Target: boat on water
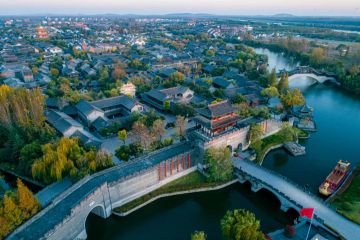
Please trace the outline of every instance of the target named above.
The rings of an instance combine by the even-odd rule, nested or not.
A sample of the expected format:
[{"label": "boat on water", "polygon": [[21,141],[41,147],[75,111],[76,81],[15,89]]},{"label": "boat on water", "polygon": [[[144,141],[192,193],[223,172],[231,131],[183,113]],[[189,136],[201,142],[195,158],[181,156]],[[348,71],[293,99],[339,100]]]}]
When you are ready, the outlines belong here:
[{"label": "boat on water", "polygon": [[328,196],[334,193],[340,186],[349,172],[350,167],[350,163],[348,161],[344,161],[340,160],[332,171],[327,177],[325,181],[320,185],[319,190],[320,193],[325,196]]}]

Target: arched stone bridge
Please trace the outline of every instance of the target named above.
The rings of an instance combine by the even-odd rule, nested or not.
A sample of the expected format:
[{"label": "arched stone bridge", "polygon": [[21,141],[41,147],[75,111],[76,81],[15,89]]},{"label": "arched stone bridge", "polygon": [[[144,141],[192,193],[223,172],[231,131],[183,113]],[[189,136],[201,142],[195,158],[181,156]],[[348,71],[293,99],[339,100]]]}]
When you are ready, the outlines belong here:
[{"label": "arched stone bridge", "polygon": [[237,158],[233,160],[237,175],[241,183],[248,181],[250,182],[252,191],[256,192],[262,189],[266,189],[274,194],[280,201],[282,210],[286,211],[292,208],[299,212],[301,208],[306,208],[308,207],[315,208],[315,219],[318,223],[325,224],[335,230],[346,239],[351,240],[358,240],[360,237],[360,227],[356,224],[348,220],[329,207],[323,200],[312,194],[303,190],[304,189],[290,180],[272,171],[246,160],[241,160]]},{"label": "arched stone bridge", "polygon": [[[336,84],[340,84],[339,83],[336,78],[336,75],[323,71],[318,71],[313,68],[306,66],[300,66],[291,71],[288,71],[289,77],[288,81],[291,81],[297,78],[302,77],[308,77],[312,79],[316,82],[323,83],[327,81],[330,81]],[[278,79],[280,79],[282,74],[286,71],[282,71],[278,74],[277,75]]]},{"label": "arched stone bridge", "polygon": [[28,221],[13,232],[7,239],[19,239],[24,240],[29,239],[49,239],[53,240],[66,239],[87,239],[85,225],[88,215],[92,212],[101,217],[106,218],[110,216],[113,209],[129,202],[158,188],[171,181],[196,170],[197,162],[197,157],[189,142],[184,142],[150,154],[146,156],[103,171],[87,177],[78,182],[58,197],[48,206]]}]

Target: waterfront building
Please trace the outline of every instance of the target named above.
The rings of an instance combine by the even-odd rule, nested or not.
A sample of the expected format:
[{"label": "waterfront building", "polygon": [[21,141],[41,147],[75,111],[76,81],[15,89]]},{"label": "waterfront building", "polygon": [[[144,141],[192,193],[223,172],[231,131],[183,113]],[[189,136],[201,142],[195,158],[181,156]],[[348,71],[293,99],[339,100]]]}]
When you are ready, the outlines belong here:
[{"label": "waterfront building", "polygon": [[239,149],[243,150],[248,144],[247,134],[248,136],[249,127],[240,127],[238,124],[241,118],[235,111],[235,110],[227,100],[211,104],[204,108],[197,109],[198,115],[194,119],[196,128],[191,137],[193,137],[196,144],[199,148],[200,155],[207,149],[211,147],[227,147],[231,150]]},{"label": "waterfront building", "polygon": [[239,119],[240,121],[240,116],[236,113],[234,109],[229,102],[227,100],[219,102],[208,105],[206,108],[196,109],[199,115],[194,118],[197,128],[201,130],[204,135],[210,136],[214,136],[228,130],[232,129],[236,124]]}]

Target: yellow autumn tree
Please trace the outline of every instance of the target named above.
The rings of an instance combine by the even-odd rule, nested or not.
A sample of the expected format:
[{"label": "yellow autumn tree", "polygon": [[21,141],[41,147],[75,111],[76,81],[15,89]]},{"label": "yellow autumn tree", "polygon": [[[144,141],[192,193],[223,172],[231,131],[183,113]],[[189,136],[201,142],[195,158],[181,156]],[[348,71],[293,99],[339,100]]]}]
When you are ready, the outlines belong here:
[{"label": "yellow autumn tree", "polygon": [[40,207],[40,205],[39,201],[35,198],[33,194],[23,183],[20,179],[17,180],[18,196],[18,205],[20,209],[22,212],[22,216],[27,219],[39,211]]},{"label": "yellow autumn tree", "polygon": [[21,216],[21,211],[17,205],[12,197],[8,195],[5,195],[3,201],[3,208],[2,210],[3,216],[8,222],[11,226],[16,226],[20,225],[22,221]]}]

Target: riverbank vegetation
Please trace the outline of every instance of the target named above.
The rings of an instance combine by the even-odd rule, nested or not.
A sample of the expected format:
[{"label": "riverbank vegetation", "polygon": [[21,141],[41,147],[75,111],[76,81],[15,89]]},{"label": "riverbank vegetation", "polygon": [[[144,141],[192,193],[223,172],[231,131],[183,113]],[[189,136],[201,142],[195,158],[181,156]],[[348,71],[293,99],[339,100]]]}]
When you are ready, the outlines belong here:
[{"label": "riverbank vegetation", "polygon": [[214,182],[219,181],[226,181],[232,178],[233,174],[233,164],[231,160],[231,152],[228,147],[224,147],[220,148],[210,148],[205,151],[204,161],[206,166],[206,173],[209,180]]},{"label": "riverbank vegetation", "polygon": [[255,214],[252,213],[244,209],[236,209],[232,211],[228,211],[225,215],[221,220],[221,227],[224,239],[231,240],[239,240],[237,239],[246,240],[266,240],[265,235],[260,230],[260,221],[256,219]]},{"label": "riverbank vegetation", "polygon": [[345,185],[344,190],[340,190],[331,202],[332,205],[336,207],[337,212],[341,214],[352,221],[357,222],[355,223],[360,224],[360,190],[359,192],[360,186],[360,164],[354,171],[352,175],[349,180],[352,179],[350,185]]},{"label": "riverbank vegetation", "polygon": [[204,188],[209,188],[219,186],[224,184],[229,181],[216,181],[218,182],[209,181],[204,175],[197,171],[195,171],[185,176],[171,182],[165,185],[154,191],[147,194],[128,203],[118,208],[114,209],[114,212],[119,213],[125,213],[133,209],[150,200],[163,194],[174,193],[178,192],[194,190]]},{"label": "riverbank vegetation", "polygon": [[265,155],[271,148],[289,141],[296,141],[299,133],[303,136],[307,134],[302,131],[293,127],[286,123],[285,122],[282,126],[281,130],[277,133],[262,139],[260,138],[263,133],[262,127],[259,125],[252,125],[250,132],[251,142],[251,147],[255,150],[256,154],[256,159],[257,163],[262,164],[263,158],[264,160]]},{"label": "riverbank vegetation", "polygon": [[[265,234],[260,231],[260,221],[256,219],[255,215],[251,212],[244,209],[236,209],[231,211],[227,211],[223,217],[220,222],[223,238],[225,240],[261,240],[270,239]],[[206,233],[202,231],[197,231],[191,235],[191,240],[206,240]]]},{"label": "riverbank vegetation", "polygon": [[40,204],[29,189],[18,179],[17,182],[17,191],[8,191],[0,201],[0,239],[2,239],[25,221],[30,218],[38,212],[41,208]]}]

